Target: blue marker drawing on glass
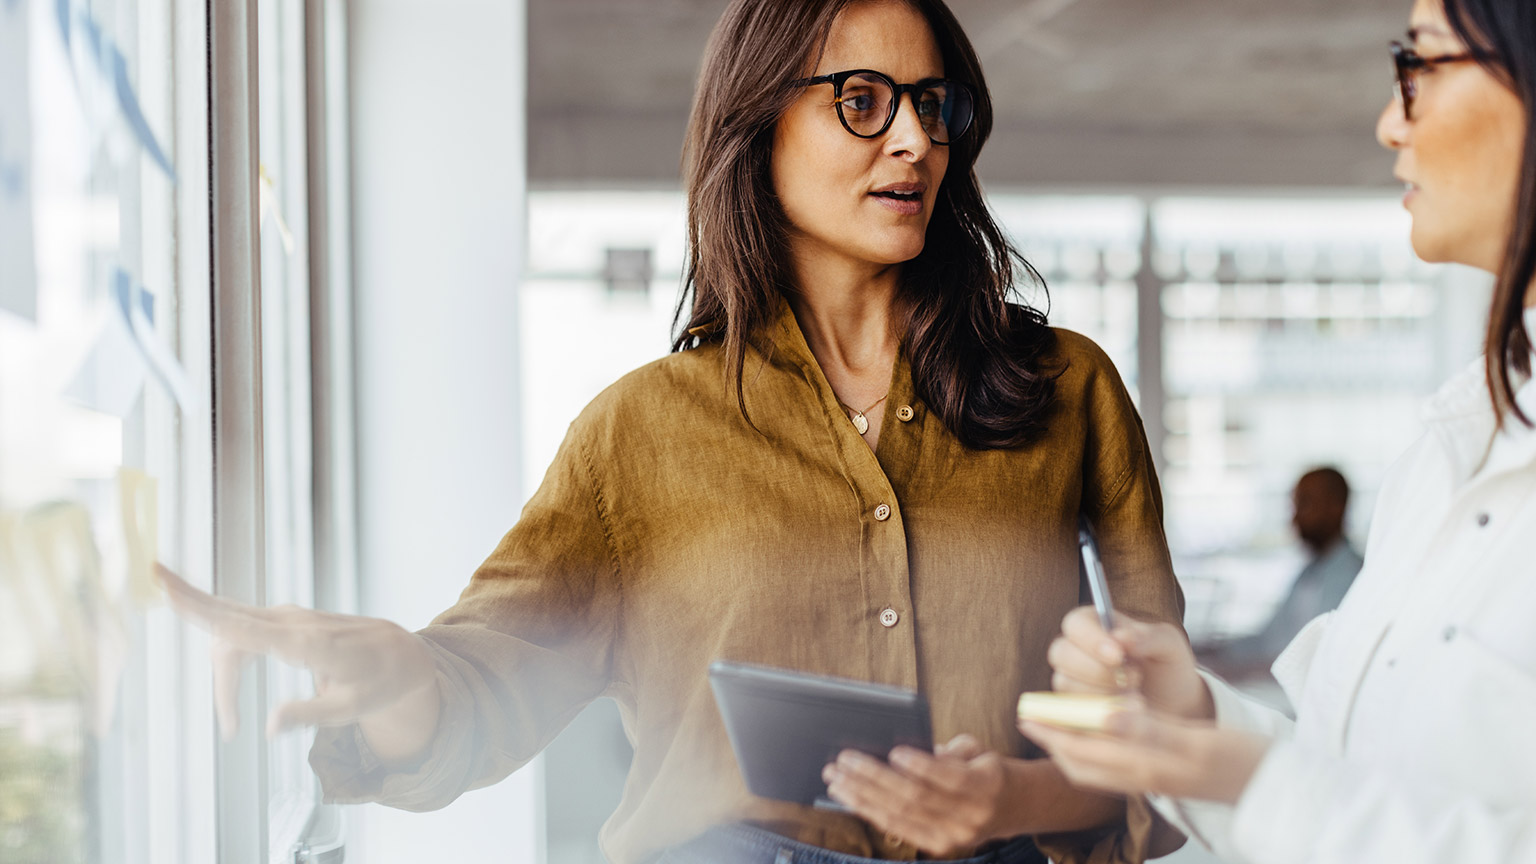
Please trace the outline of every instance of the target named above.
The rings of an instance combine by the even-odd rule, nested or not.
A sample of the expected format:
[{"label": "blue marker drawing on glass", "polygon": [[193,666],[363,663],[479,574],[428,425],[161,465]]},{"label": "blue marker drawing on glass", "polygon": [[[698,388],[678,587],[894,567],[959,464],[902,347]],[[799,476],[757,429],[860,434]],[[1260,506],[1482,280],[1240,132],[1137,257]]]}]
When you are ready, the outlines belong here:
[{"label": "blue marker drawing on glass", "polygon": [[98,22],[85,10],[73,11],[71,0],[55,0],[55,16],[66,51],[72,48],[76,31],[73,25],[77,19],[83,48],[96,67],[97,71],[110,82],[119,110],[138,144],[172,182],[177,182],[174,166],[151,129],[132,84],[126,58],[121,51],[104,33]]},{"label": "blue marker drawing on glass", "polygon": [[119,267],[115,272],[112,288],[117,310],[127,326],[134,345],[149,371],[180,407],[184,415],[192,415],[198,403],[185,372],[168,347],[155,336],[153,321],[153,303],[151,295],[124,270]]}]

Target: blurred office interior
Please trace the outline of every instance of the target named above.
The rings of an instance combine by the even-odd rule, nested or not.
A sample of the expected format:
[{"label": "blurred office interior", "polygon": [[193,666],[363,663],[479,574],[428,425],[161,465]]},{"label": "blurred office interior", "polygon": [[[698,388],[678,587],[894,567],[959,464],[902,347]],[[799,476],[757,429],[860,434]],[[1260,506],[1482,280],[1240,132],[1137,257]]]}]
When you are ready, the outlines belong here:
[{"label": "blurred office interior", "polygon": [[[701,53],[725,0],[60,0],[16,0],[1,7],[0,166],[26,169],[28,192],[0,199],[0,221],[27,211],[33,261],[0,258],[0,538],[81,514],[93,552],[57,565],[1,556],[0,636],[0,802],[0,861],[10,862],[402,861],[423,859],[598,864],[597,829],[618,801],[629,749],[611,702],[594,703],[532,766],[435,814],[321,806],[302,734],[263,740],[264,711],[310,687],[303,674],[269,661],[246,678],[241,735],[221,745],[213,730],[205,641],[133,589],[144,544],[131,535],[125,466],[158,481],[148,535],[164,560],[235,599],[363,612],[420,628],[452,601],[537,485],[572,417],[609,382],[667,351],[686,247],[679,153]],[[1361,546],[1382,472],[1417,434],[1419,400],[1477,355],[1487,278],[1413,258],[1388,154],[1374,142],[1374,121],[1390,95],[1386,43],[1406,27],[1408,0],[951,0],[985,62],[998,119],[978,169],[996,212],[1046,286],[1021,285],[1019,297],[1105,346],[1139,404],[1162,479],[1169,537],[1196,641],[1244,634],[1261,626],[1305,561],[1290,531],[1290,487],[1308,467],[1336,465],[1354,485],[1348,535]],[[116,82],[81,33],[119,51],[146,124],[126,120]],[[64,588],[49,600],[21,574],[45,570]],[[1214,861],[1191,849],[1168,860]]]}]

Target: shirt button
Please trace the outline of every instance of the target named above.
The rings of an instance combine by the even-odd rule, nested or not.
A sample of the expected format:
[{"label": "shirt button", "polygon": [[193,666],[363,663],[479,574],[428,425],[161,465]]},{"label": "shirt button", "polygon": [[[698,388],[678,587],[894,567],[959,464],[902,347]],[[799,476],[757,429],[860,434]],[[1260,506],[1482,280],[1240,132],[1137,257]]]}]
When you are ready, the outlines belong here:
[{"label": "shirt button", "polygon": [[1454,626],[1448,626],[1443,633],[1443,639],[1447,642],[1454,640],[1457,634],[1457,628]]},{"label": "shirt button", "polygon": [[879,618],[881,624],[888,628],[894,627],[899,622],[899,614],[892,608],[888,607],[881,612]]},{"label": "shirt button", "polygon": [[1481,513],[1475,518],[1479,527],[1486,527],[1490,521],[1490,515],[1486,513]]},{"label": "shirt button", "polygon": [[885,504],[879,504],[874,511],[874,518],[878,521],[886,521],[891,516],[891,508]]},{"label": "shirt button", "polygon": [[897,416],[900,421],[905,422],[911,421],[915,415],[914,409],[909,405],[901,405],[897,411]]}]

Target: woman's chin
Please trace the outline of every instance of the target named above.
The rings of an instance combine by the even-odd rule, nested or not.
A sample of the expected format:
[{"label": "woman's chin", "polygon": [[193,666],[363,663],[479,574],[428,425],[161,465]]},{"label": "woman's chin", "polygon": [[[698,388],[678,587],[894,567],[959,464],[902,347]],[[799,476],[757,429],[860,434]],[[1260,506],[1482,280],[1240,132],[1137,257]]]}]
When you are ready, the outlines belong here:
[{"label": "woman's chin", "polygon": [[1423,225],[1416,219],[1410,234],[1410,244],[1416,256],[1426,263],[1446,263],[1452,260],[1447,253],[1446,245],[1441,237],[1437,233]]},{"label": "woman's chin", "polygon": [[870,250],[872,254],[871,260],[886,264],[897,264],[907,262],[919,256],[925,247],[925,238],[920,235],[913,237],[902,237],[890,238],[890,242],[881,243],[878,248]]}]

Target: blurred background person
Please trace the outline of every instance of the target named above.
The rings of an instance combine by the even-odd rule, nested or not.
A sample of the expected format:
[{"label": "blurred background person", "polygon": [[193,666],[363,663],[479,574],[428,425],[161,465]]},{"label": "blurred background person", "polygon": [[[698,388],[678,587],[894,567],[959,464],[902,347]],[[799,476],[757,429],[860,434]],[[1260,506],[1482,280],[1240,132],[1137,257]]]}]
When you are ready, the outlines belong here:
[{"label": "blurred background person", "polygon": [[1344,533],[1350,489],[1346,477],[1335,468],[1326,467],[1310,470],[1299,479],[1293,491],[1293,528],[1310,556],[1307,564],[1296,577],[1282,602],[1260,631],[1249,636],[1197,646],[1196,653],[1201,663],[1230,681],[1268,677],[1270,665],[1310,620],[1337,607],[1364,563]]}]

